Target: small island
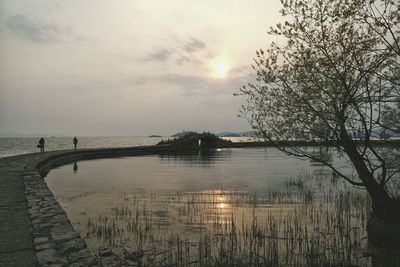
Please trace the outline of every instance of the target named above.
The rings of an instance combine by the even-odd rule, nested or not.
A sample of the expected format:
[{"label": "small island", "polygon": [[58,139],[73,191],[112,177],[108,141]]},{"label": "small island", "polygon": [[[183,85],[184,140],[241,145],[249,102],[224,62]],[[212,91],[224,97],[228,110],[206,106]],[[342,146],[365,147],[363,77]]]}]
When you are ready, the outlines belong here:
[{"label": "small island", "polygon": [[226,140],[211,133],[207,132],[200,133],[194,132],[185,132],[185,134],[184,135],[180,135],[177,137],[173,139],[163,140],[156,144],[159,145],[164,145],[168,144],[169,145],[190,146],[213,147],[217,147],[223,145],[233,143],[229,140]]},{"label": "small island", "polygon": [[176,138],[185,136],[193,134],[197,134],[196,133],[195,131],[187,131],[183,130],[182,132],[179,132],[172,135],[170,136]]}]

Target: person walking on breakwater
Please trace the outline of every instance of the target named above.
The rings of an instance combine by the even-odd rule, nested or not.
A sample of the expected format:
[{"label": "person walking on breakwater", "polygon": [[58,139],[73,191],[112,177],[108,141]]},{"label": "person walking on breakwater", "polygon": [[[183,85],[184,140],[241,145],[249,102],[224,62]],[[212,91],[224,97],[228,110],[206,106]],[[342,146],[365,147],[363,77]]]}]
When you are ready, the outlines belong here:
[{"label": "person walking on breakwater", "polygon": [[76,150],[78,142],[78,141],[77,137],[74,137],[73,139],[74,149]]},{"label": "person walking on breakwater", "polygon": [[44,146],[45,142],[43,137],[41,137],[39,141],[38,147],[40,148],[40,152],[44,152]]}]

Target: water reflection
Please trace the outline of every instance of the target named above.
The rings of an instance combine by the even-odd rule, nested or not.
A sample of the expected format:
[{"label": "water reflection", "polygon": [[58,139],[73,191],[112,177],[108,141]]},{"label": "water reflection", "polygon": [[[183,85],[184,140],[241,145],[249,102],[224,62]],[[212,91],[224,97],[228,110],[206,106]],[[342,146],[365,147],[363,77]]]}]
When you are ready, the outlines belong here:
[{"label": "water reflection", "polygon": [[[330,164],[333,163],[333,157],[334,151],[328,147],[314,147],[316,148],[312,148],[311,155],[316,158],[319,158]],[[313,166],[324,166],[323,164],[318,161],[311,159],[310,160],[310,164]]]},{"label": "water reflection", "polygon": [[74,174],[77,174],[78,169],[78,165],[76,160],[73,165],[73,170]]},{"label": "water reflection", "polygon": [[200,150],[178,151],[159,154],[159,158],[162,163],[173,164],[177,164],[181,166],[194,167],[210,167],[214,165],[216,161],[222,161],[229,160],[232,156],[232,149],[198,149]]}]

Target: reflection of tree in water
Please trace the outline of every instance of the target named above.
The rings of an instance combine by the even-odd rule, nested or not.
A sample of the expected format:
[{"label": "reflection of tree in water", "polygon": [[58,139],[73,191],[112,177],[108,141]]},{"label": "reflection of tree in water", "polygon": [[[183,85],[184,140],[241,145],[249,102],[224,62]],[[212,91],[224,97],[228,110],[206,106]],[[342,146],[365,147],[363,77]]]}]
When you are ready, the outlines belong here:
[{"label": "reflection of tree in water", "polygon": [[[316,158],[322,159],[329,164],[333,164],[333,160],[335,156],[337,156],[332,148],[320,146],[321,147],[310,147],[310,155],[311,155]],[[320,162],[313,159],[309,159],[310,165],[314,167],[313,174],[317,176],[322,176],[327,175],[331,177],[332,178],[331,183],[335,183],[337,179],[337,175],[328,168],[326,168],[326,165]]]},{"label": "reflection of tree in water", "polygon": [[400,198],[400,166],[399,161],[400,163],[400,149],[396,148],[381,148],[381,156],[385,161],[387,165],[386,170],[387,175],[388,179],[387,186],[392,195],[398,197],[396,198]]},{"label": "reflection of tree in water", "polygon": [[183,135],[178,137],[171,140],[162,140],[156,145],[164,145],[166,144],[178,146],[197,146],[206,147],[210,148],[233,143],[229,140],[226,140],[213,134],[209,132],[198,133],[194,132],[188,132]]},{"label": "reflection of tree in water", "polygon": [[[400,149],[389,147],[375,147],[375,149],[380,155],[381,159],[385,161],[386,165],[387,186],[387,190],[394,196],[399,196],[400,194],[399,177],[400,179]],[[356,175],[354,172],[354,168],[350,163],[345,164],[344,162],[349,162],[347,155],[339,151],[332,147],[324,147],[314,147],[310,148],[310,154],[316,158],[322,159],[329,164],[330,164],[341,170],[347,169],[347,175],[353,179],[357,179]],[[330,172],[328,168],[323,164],[319,162],[309,158],[310,165],[316,167],[320,166],[321,168],[314,170],[314,174],[317,172],[322,173],[326,173]],[[376,168],[380,166],[378,161],[371,161],[370,165]],[[333,178],[338,178],[337,174],[333,171],[332,174]],[[339,164],[334,162],[334,159],[343,161]],[[365,151],[366,156],[370,156],[370,152]]]},{"label": "reflection of tree in water", "polygon": [[[318,158],[322,159],[326,162],[331,164],[333,161],[333,150],[328,147],[324,147],[320,146],[322,147],[313,147],[311,152],[310,154],[316,158]],[[325,166],[325,165],[315,160],[311,159],[310,160],[310,165],[313,166]]]},{"label": "reflection of tree in water", "polygon": [[199,166],[200,167],[210,167],[214,165],[215,161],[221,161],[226,160],[232,157],[232,151],[229,149],[200,149],[198,150],[176,151],[177,152],[160,153],[159,157],[162,163],[174,163],[180,165],[191,167]]}]

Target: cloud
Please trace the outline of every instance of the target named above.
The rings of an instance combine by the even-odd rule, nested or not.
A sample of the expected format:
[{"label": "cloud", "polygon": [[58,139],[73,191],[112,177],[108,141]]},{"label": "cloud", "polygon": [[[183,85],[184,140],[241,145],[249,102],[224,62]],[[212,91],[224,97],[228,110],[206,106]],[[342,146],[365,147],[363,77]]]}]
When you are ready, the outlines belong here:
[{"label": "cloud", "polygon": [[86,42],[95,41],[95,39],[91,37],[84,35],[77,35],[73,38],[77,41],[82,42]]},{"label": "cloud", "polygon": [[149,82],[154,83],[170,84],[174,85],[182,90],[183,95],[187,96],[214,95],[228,95],[230,96],[249,80],[249,76],[233,76],[229,78],[223,79],[216,79],[209,77],[205,76],[193,75],[186,75],[175,73],[169,73],[171,74],[158,75],[154,75],[135,77],[131,77],[126,80],[129,84],[132,84],[136,86],[141,86]]},{"label": "cloud", "polygon": [[178,59],[177,58],[175,62],[179,65],[185,65],[183,64],[191,62],[191,58],[185,55],[180,56]]},{"label": "cloud", "polygon": [[62,28],[55,24],[38,21],[33,21],[29,18],[23,15],[15,15],[7,18],[4,23],[7,30],[22,38],[28,39],[29,41],[41,43],[44,42],[61,42],[62,40],[59,35],[67,33],[68,34],[72,31],[68,28]]},{"label": "cloud", "polygon": [[200,40],[196,39],[192,37],[189,42],[186,42],[184,46],[184,50],[189,54],[194,53],[203,49],[206,48],[206,44]]},{"label": "cloud", "polygon": [[195,58],[195,54],[201,51],[206,49],[206,44],[202,41],[193,37],[190,37],[186,40],[181,40],[183,39],[175,36],[171,36],[172,43],[156,49],[148,54],[148,55],[145,59],[146,61],[163,62],[172,62],[178,65],[186,64],[192,62],[199,62]]},{"label": "cloud", "polygon": [[248,76],[252,74],[252,69],[250,65],[240,65],[235,67],[229,71],[230,75],[235,76]]},{"label": "cloud", "polygon": [[163,48],[162,48],[158,50],[158,51],[150,53],[149,56],[149,60],[151,61],[164,62],[166,61],[172,56],[173,52],[167,49]]},{"label": "cloud", "polygon": [[243,85],[246,78],[244,77],[233,77],[225,79],[215,79],[210,77],[204,76],[187,75],[177,74],[170,74],[154,78],[164,82],[170,83],[176,85],[182,89],[185,95],[189,96],[208,95],[212,94],[215,95],[231,95],[238,88]]},{"label": "cloud", "polygon": [[94,39],[84,35],[79,35],[73,32],[71,28],[59,25],[53,23],[49,23],[42,21],[36,21],[24,15],[18,14],[9,17],[5,19],[4,24],[5,28],[10,32],[24,39],[37,43],[64,42],[68,38],[77,41],[82,42],[89,41],[93,41]]}]

